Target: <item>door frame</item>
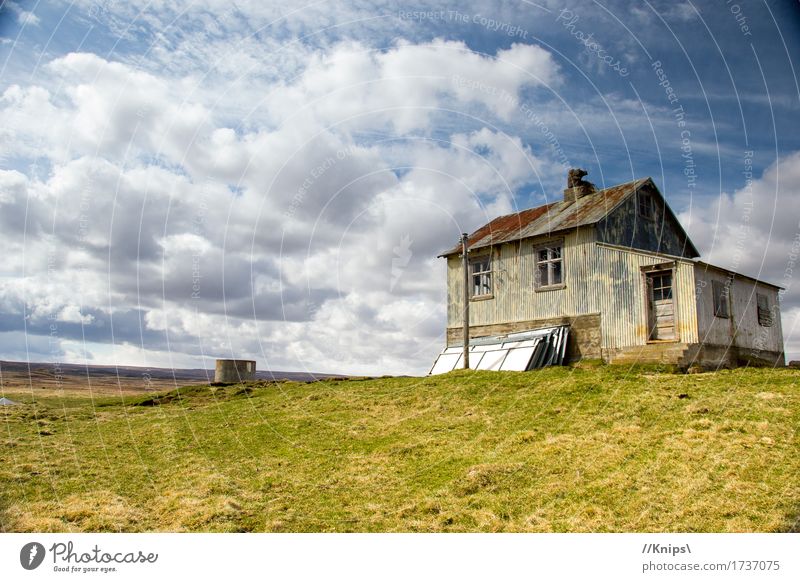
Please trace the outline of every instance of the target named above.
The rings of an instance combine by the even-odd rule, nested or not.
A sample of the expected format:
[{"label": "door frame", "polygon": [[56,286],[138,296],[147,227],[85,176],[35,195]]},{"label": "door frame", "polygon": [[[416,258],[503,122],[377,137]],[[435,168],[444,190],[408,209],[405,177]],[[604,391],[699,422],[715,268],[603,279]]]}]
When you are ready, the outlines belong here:
[{"label": "door frame", "polygon": [[[645,343],[679,343],[681,340],[681,335],[679,331],[679,305],[678,296],[676,289],[677,261],[669,261],[640,267],[641,273],[641,287],[643,291],[642,312],[645,323]],[[650,335],[651,331],[650,326],[649,313],[650,293],[648,287],[648,276],[660,272],[667,271],[671,273],[672,287],[673,315],[674,339],[651,339]]]}]

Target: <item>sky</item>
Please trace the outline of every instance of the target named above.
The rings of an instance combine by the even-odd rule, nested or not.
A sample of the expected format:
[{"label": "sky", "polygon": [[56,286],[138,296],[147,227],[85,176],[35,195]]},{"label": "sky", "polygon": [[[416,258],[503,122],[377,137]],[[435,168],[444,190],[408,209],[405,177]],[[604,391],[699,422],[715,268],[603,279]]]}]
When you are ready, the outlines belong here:
[{"label": "sky", "polygon": [[361,374],[425,374],[445,342],[445,262],[436,256],[467,233],[499,215],[560,199],[569,167],[582,167],[600,188],[651,175],[706,261],[783,286],[781,305],[787,359],[800,359],[800,91],[795,55],[800,55],[800,6],[796,1],[616,1],[302,2],[56,0],[48,2],[2,2],[0,9],[0,279],[0,359],[171,367],[212,367],[215,357],[253,358],[261,369]]}]

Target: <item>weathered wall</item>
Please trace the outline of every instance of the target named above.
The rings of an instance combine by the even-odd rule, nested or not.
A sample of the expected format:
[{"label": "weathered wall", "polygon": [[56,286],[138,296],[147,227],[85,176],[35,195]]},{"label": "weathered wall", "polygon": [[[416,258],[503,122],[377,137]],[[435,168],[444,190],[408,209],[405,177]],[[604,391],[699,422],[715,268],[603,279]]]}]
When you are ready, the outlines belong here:
[{"label": "weathered wall", "polygon": [[[709,345],[727,346],[731,345],[746,350],[779,353],[784,352],[778,292],[776,288],[748,279],[735,277],[729,281],[728,274],[722,270],[710,269],[703,265],[696,265],[695,270],[699,341]],[[712,284],[715,280],[729,285],[729,318],[714,316]],[[761,326],[758,321],[756,293],[764,294],[768,297],[772,313],[773,325],[768,327]]]},{"label": "weathered wall", "polygon": [[743,348],[730,345],[706,344],[697,344],[690,365],[698,365],[706,369],[730,368],[745,365],[756,367],[781,367],[785,365],[785,354],[781,352]]},{"label": "weathered wall", "polygon": [[224,383],[234,383],[255,380],[256,366],[256,362],[251,360],[217,359],[215,367],[215,382]]},{"label": "weathered wall", "polygon": [[604,349],[645,344],[648,340],[647,312],[646,308],[647,302],[646,291],[642,273],[642,267],[670,262],[674,264],[673,289],[673,299],[675,303],[675,317],[676,333],[679,341],[686,343],[696,342],[698,337],[694,301],[694,266],[692,262],[683,260],[673,260],[639,251],[596,244],[596,259],[592,271],[592,278],[598,281],[596,293],[598,304],[598,310],[603,316]]},{"label": "weathered wall", "polygon": [[[552,238],[563,239],[564,271],[565,286],[560,289],[537,291],[534,287],[534,273],[535,267],[534,248],[551,238],[543,237],[507,243],[493,249],[493,295],[492,299],[474,300],[470,303],[470,325],[484,325],[517,321],[536,320],[569,315],[593,314],[592,303],[588,298],[590,284],[585,275],[591,271],[594,235],[593,228],[581,228]],[[448,258],[448,327],[458,327],[462,321],[463,278],[461,260],[456,255]]]},{"label": "weathered wall", "polygon": [[646,186],[639,190],[652,197],[654,204],[654,214],[652,219],[647,219],[640,216],[637,207],[637,195],[631,196],[617,208],[596,224],[598,241],[620,246],[690,258],[696,256],[676,218],[666,209],[662,196],[652,188]]},{"label": "weathered wall", "polygon": [[[669,259],[644,252],[595,244],[593,227],[585,227],[564,235],[564,287],[559,289],[542,291],[534,290],[535,248],[545,240],[538,238],[504,244],[493,250],[493,295],[491,299],[473,300],[470,304],[470,327],[548,320],[554,318],[601,314],[601,348],[612,348],[642,344],[647,341],[645,293],[641,272],[641,266],[663,263]],[[675,264],[676,329],[682,342],[697,342],[697,323],[694,311],[694,279],[693,262],[678,260]],[[463,280],[460,258],[453,256],[448,259],[448,338],[461,333]]]},{"label": "weathered wall", "polygon": [[[586,358],[601,358],[601,318],[599,314],[586,315],[570,317],[566,316],[553,318],[513,322],[489,325],[470,326],[470,338],[504,335],[515,332],[539,329],[566,324],[570,325],[566,354],[566,360],[570,362]],[[463,345],[463,327],[447,329],[447,346],[453,346]]]}]

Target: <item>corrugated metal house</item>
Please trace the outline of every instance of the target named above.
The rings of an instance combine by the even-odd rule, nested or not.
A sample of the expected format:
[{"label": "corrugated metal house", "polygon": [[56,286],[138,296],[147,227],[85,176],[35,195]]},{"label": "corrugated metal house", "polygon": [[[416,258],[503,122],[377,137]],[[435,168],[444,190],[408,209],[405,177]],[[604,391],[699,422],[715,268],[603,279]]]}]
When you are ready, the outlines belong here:
[{"label": "corrugated metal house", "polygon": [[[645,178],[599,191],[572,171],[562,200],[495,219],[468,236],[470,291],[470,338],[476,338],[570,324],[567,361],[598,357],[610,362],[664,362],[686,367],[695,364],[710,367],[752,364],[784,366],[784,352],[777,286],[696,260],[700,255],[651,178]],[[460,244],[440,255],[448,260],[447,346],[461,345],[464,287]]]}]

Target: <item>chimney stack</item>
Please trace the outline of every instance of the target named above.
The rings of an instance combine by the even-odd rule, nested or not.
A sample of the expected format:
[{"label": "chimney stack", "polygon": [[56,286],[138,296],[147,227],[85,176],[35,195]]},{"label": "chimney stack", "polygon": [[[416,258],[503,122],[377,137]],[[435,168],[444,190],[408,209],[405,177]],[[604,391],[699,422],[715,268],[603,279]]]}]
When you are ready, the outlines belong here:
[{"label": "chimney stack", "polygon": [[580,169],[570,169],[568,173],[567,187],[564,191],[564,201],[569,202],[574,202],[583,197],[595,193],[597,190],[593,183],[583,180],[583,177],[587,175],[587,171]]}]

